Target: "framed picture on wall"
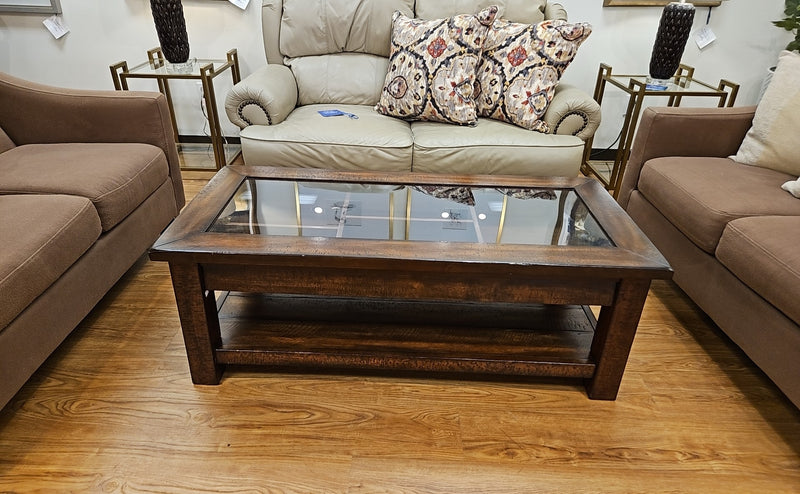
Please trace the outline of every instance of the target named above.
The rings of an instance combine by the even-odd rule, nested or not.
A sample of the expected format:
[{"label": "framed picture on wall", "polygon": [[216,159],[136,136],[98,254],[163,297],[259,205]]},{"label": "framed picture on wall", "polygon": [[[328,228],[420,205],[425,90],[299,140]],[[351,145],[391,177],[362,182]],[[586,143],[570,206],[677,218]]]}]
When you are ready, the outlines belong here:
[{"label": "framed picture on wall", "polygon": [[[629,6],[664,6],[675,0],[603,0],[603,7]],[[708,6],[719,6],[723,0],[688,0],[697,7]]]},{"label": "framed picture on wall", "polygon": [[60,0],[0,0],[0,13],[39,13],[48,14],[61,13]]}]

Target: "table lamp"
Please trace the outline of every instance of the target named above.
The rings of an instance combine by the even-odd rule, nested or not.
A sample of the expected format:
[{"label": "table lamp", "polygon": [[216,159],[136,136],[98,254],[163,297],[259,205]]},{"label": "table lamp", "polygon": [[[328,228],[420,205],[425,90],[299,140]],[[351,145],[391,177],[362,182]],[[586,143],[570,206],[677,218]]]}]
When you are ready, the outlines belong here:
[{"label": "table lamp", "polygon": [[684,1],[679,2],[672,2],[665,6],[663,11],[652,52],[649,69],[648,85],[654,88],[667,88],[671,78],[678,69],[692,26],[695,12],[694,5]]},{"label": "table lamp", "polygon": [[173,64],[186,64],[189,58],[189,45],[184,15],[181,0],[150,0],[151,10],[162,51],[167,61]]}]

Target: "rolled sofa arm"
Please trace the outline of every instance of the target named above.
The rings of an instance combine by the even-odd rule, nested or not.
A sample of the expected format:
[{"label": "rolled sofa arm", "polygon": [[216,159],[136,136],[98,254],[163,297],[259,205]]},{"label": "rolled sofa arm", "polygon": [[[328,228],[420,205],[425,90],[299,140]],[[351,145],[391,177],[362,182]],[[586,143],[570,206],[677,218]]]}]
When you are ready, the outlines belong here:
[{"label": "rolled sofa arm", "polygon": [[298,94],[296,81],[290,69],[284,65],[276,64],[268,64],[233,86],[226,98],[225,107],[228,117],[232,123],[242,128],[252,125],[271,125],[281,123],[295,107],[297,103]]},{"label": "rolled sofa arm", "polygon": [[648,160],[659,157],[678,156],[709,157],[727,157],[736,153],[747,132],[751,126],[756,106],[726,108],[662,107],[649,107],[644,110],[633,143],[630,157],[627,163],[618,195],[618,202],[625,209],[631,193],[636,187],[642,167]]},{"label": "rolled sofa arm", "polygon": [[600,106],[584,91],[568,84],[558,84],[555,94],[547,109],[543,119],[548,125],[552,134],[574,135],[585,141],[595,133],[601,121],[601,113]]}]

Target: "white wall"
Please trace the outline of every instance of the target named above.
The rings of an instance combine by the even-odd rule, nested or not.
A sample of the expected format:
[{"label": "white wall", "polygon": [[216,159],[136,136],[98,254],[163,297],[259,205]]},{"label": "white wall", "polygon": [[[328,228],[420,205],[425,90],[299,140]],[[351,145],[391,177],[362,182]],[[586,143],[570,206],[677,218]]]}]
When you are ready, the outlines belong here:
[{"label": "white wall", "polygon": [[[42,25],[45,16],[28,14],[0,14],[0,70],[19,77],[47,84],[76,88],[113,89],[109,65],[125,59],[130,66],[145,59],[147,50],[159,45],[147,0],[61,0],[63,21],[70,27],[70,33],[56,41]],[[718,40],[701,52],[691,39],[682,60],[696,68],[695,77],[714,84],[722,77],[742,85],[736,105],[755,104],[764,74],[791,37],[773,25],[769,22],[782,16],[784,0],[725,0],[721,7],[713,8],[710,24]],[[575,61],[565,74],[564,80],[592,93],[600,61],[610,64],[616,73],[646,73],[655,34],[661,15],[661,7],[602,7],[602,0],[560,0],[569,13],[570,20],[591,22],[595,31],[581,48]],[[230,48],[238,48],[242,75],[246,76],[265,62],[260,34],[260,0],[252,0],[244,11],[223,0],[183,0],[192,58],[223,58]],[[203,134],[203,124],[196,87],[189,83],[182,88],[173,82],[180,134]],[[622,92],[610,88],[603,101],[603,121],[595,141],[595,148],[610,144],[618,133],[625,104]],[[705,25],[708,8],[698,7],[695,19],[695,30]],[[229,78],[225,75],[218,78],[218,99],[223,101]],[[135,81],[131,89],[156,89],[154,83]],[[224,132],[236,136],[236,130],[223,115]],[[694,104],[712,104],[703,102],[697,98]],[[658,98],[648,104],[659,104]],[[693,104],[688,98],[683,104]]]},{"label": "white wall", "polygon": [[[71,32],[56,41],[42,24],[46,15],[18,14],[0,14],[0,70],[22,78],[42,83],[73,88],[114,89],[109,66],[124,59],[131,67],[147,59],[146,51],[159,45],[148,0],[61,0],[63,20]],[[242,74],[246,75],[265,63],[260,31],[260,0],[252,0],[244,11],[223,0],[183,0],[191,57],[224,59],[228,49],[238,48]],[[192,81],[170,81],[180,132],[189,135],[203,135],[205,121],[200,109],[199,90]],[[231,85],[229,71],[215,78],[219,106],[224,103],[224,96]],[[130,81],[130,89],[158,90],[154,81]],[[225,135],[237,135],[238,127],[229,123],[222,109],[221,121]]]}]

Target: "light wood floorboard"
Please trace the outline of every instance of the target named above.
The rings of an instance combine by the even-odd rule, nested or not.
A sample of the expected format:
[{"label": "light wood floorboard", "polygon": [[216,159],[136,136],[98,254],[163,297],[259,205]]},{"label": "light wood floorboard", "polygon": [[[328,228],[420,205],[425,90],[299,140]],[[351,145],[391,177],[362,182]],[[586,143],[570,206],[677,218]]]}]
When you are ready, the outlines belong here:
[{"label": "light wood floorboard", "polygon": [[[358,375],[307,375],[247,370],[227,371],[220,386],[192,386],[167,266],[142,258],[0,413],[0,492],[223,493],[517,493],[525,492],[606,493],[800,493],[800,414],[773,385],[671,282],[657,282],[652,286],[617,402],[589,401],[580,382],[552,380],[504,383]],[[187,195],[194,196],[208,175],[186,174]]]}]

